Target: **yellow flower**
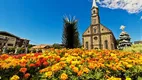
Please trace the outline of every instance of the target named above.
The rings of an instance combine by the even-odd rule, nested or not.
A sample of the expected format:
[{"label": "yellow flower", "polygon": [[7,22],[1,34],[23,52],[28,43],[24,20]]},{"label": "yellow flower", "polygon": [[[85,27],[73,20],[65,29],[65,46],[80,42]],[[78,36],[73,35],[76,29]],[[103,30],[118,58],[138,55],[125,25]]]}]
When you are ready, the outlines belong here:
[{"label": "yellow flower", "polygon": [[107,79],[108,80],[123,80],[121,78],[117,78],[112,76],[111,78]]},{"label": "yellow flower", "polygon": [[85,68],[84,67],[83,72],[88,73],[89,71],[89,69],[88,68]]},{"label": "yellow flower", "polygon": [[77,73],[79,70],[76,66],[75,68],[74,66],[73,71]]},{"label": "yellow flower", "polygon": [[61,76],[61,80],[65,80],[68,79],[68,75],[66,73],[62,73]]},{"label": "yellow flower", "polygon": [[131,68],[132,66],[133,65],[130,64],[126,65],[128,68]]},{"label": "yellow flower", "polygon": [[126,80],[130,80],[132,79],[127,77]]},{"label": "yellow flower", "polygon": [[15,75],[9,79],[12,80],[19,80],[20,79],[19,76]]},{"label": "yellow flower", "polygon": [[116,54],[112,53],[111,54],[112,57],[116,57]]},{"label": "yellow flower", "polygon": [[50,78],[52,75],[52,71],[48,71],[50,72],[46,72],[45,75],[45,76]]}]

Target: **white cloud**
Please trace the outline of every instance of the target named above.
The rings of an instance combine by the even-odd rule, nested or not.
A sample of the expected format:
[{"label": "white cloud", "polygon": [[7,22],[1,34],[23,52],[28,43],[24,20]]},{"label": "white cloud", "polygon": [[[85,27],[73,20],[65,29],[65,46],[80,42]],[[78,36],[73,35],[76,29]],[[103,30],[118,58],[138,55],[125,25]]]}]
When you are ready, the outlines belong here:
[{"label": "white cloud", "polygon": [[141,15],[140,20],[142,20],[142,16]]},{"label": "white cloud", "polygon": [[142,0],[98,0],[100,1],[96,1],[103,7],[106,7],[112,9],[121,9],[125,10],[129,13],[138,13],[142,11]]}]

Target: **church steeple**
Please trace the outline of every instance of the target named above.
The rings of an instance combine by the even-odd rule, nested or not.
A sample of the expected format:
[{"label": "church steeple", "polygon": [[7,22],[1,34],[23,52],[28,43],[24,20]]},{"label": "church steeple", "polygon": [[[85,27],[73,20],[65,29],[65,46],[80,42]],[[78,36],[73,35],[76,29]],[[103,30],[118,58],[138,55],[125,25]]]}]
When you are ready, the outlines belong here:
[{"label": "church steeple", "polygon": [[96,0],[93,0],[92,9],[94,7],[98,8],[97,3],[96,5]]},{"label": "church steeple", "polygon": [[92,25],[99,24],[99,16],[98,11],[99,13],[98,8],[98,7],[96,3],[96,0],[93,0],[92,7],[92,15],[91,19],[92,21]]}]

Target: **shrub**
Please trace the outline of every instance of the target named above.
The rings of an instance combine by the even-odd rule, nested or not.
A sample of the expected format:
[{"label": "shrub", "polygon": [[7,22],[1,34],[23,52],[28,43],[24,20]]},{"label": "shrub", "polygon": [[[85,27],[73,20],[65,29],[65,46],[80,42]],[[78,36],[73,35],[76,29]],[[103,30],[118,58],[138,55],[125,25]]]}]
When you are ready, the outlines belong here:
[{"label": "shrub", "polygon": [[142,44],[134,44],[130,47],[128,47],[123,50],[123,51],[130,52],[138,53],[142,53]]}]

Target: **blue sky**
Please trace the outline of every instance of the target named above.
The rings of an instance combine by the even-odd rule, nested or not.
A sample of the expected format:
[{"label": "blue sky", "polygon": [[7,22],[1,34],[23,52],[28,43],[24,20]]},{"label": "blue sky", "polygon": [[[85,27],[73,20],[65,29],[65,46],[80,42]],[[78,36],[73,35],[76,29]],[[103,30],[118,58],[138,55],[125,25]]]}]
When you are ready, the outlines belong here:
[{"label": "blue sky", "polygon": [[[63,22],[63,16],[66,15],[76,16],[76,18],[78,21],[78,28],[80,35],[80,40],[84,31],[89,27],[91,18],[91,8],[92,4],[91,0],[0,0],[0,31],[6,31],[18,36],[22,38],[26,38],[30,40],[32,44],[46,44],[61,43],[62,41],[61,36],[62,38]],[[102,6],[101,3],[97,3],[99,7],[99,13],[101,21],[101,23],[107,27],[112,30],[116,38],[118,38],[121,31],[120,28],[121,25],[127,26],[125,30],[129,33],[131,38],[132,38],[132,41],[138,40],[142,40],[142,20],[140,20],[141,16],[142,16],[142,12],[131,12],[125,8],[126,9],[121,8],[115,9],[106,8],[109,6]]]}]

